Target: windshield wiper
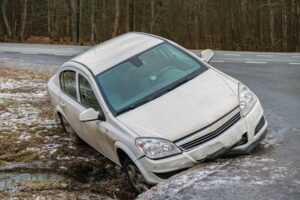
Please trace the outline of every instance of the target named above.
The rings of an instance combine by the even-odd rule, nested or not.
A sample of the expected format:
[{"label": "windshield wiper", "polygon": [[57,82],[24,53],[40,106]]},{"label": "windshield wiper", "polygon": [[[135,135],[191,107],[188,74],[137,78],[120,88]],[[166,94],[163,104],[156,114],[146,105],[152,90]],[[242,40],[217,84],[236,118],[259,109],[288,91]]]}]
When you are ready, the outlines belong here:
[{"label": "windshield wiper", "polygon": [[131,109],[133,109],[139,106],[149,102],[153,100],[152,98],[144,98],[146,99],[141,99],[141,100],[136,102],[136,103],[131,104],[129,107]]},{"label": "windshield wiper", "polygon": [[163,95],[176,88],[192,79],[196,77],[199,74],[193,75],[195,74],[188,76],[181,80],[172,84],[161,91],[157,93],[153,96],[152,100],[157,98]]},{"label": "windshield wiper", "polygon": [[152,100],[152,98],[145,98],[143,99],[139,100],[141,101],[137,101],[137,102],[130,105],[122,109],[116,113],[118,115],[125,112],[129,110],[132,110],[139,106],[144,104]]}]

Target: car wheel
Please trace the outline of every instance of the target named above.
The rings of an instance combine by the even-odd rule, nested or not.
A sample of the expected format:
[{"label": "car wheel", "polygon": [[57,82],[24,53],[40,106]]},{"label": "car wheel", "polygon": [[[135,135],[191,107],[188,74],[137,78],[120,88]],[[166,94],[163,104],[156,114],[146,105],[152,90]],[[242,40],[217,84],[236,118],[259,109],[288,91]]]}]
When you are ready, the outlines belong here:
[{"label": "car wheel", "polygon": [[144,177],[140,171],[132,161],[131,159],[127,158],[126,158],[124,162],[124,168],[129,179],[134,189],[139,193],[141,193],[148,190],[150,187],[150,186],[146,181]]},{"label": "car wheel", "polygon": [[68,134],[69,137],[74,144],[79,145],[83,143],[82,139],[78,136],[72,128],[68,121],[63,116],[60,116],[59,115],[60,119],[62,126],[67,134]]}]

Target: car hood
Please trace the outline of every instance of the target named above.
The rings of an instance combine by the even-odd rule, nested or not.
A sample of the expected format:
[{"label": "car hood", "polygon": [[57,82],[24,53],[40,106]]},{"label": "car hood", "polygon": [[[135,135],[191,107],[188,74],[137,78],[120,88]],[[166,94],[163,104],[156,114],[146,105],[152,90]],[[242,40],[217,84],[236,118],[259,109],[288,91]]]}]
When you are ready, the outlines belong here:
[{"label": "car hood", "polygon": [[156,99],[121,115],[117,117],[118,120],[141,137],[159,137],[174,141],[186,136],[212,123],[226,114],[238,106],[238,99],[237,95],[238,85],[234,82],[222,75],[212,69],[209,69],[193,79]]}]

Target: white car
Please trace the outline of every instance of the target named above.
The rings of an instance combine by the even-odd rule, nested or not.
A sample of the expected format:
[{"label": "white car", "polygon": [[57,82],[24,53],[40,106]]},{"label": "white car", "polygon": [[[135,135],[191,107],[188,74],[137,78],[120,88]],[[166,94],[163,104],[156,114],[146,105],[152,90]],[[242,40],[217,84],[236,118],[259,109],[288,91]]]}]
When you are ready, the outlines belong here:
[{"label": "white car", "polygon": [[211,159],[227,152],[234,153],[248,153],[265,137],[267,125],[263,113],[263,109],[257,97],[249,88],[239,81],[219,71],[207,63],[213,58],[213,52],[209,50],[202,51],[199,57],[175,43],[169,40],[156,36],[143,33],[127,33],[100,44],[64,63],[55,75],[49,80],[47,87],[53,104],[65,130],[72,138],[74,142],[78,142],[82,139],[102,154],[117,164],[123,167],[135,189],[139,192],[146,190],[149,186],[160,182],[179,172],[207,159]]}]

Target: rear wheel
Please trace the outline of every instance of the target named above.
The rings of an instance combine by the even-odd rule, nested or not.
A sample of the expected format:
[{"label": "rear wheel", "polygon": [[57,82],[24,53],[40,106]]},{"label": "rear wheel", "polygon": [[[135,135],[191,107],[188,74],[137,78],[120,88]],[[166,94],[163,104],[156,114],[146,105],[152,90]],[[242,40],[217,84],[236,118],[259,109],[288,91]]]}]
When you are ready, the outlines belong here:
[{"label": "rear wheel", "polygon": [[71,140],[74,144],[79,145],[83,143],[82,139],[78,136],[69,123],[63,116],[59,115],[60,120],[63,127],[65,131],[68,135]]},{"label": "rear wheel", "polygon": [[140,171],[136,166],[131,159],[127,158],[126,158],[124,162],[124,168],[131,183],[135,190],[139,193],[141,193],[150,189],[150,186],[146,181],[144,177]]}]

